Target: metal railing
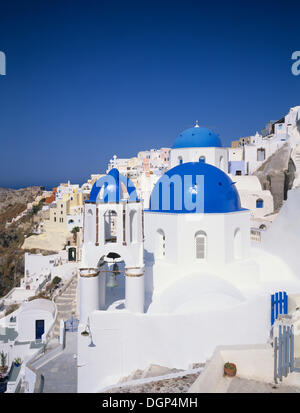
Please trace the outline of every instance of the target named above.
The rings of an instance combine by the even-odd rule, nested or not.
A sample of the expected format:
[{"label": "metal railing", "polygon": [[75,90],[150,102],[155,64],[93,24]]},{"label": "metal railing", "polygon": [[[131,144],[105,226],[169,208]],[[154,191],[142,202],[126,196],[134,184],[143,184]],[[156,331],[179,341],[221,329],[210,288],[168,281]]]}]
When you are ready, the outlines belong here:
[{"label": "metal railing", "polygon": [[279,379],[282,383],[282,378],[293,372],[300,372],[300,368],[295,368],[294,363],[294,332],[293,325],[278,325],[278,336],[275,337],[273,346],[274,348],[274,380],[277,385]]}]

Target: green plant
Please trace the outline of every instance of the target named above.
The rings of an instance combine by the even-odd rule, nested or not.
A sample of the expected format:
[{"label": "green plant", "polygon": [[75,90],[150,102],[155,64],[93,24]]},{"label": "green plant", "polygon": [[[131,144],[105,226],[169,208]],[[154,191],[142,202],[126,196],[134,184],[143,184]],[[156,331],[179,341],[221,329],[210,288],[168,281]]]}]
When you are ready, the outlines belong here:
[{"label": "green plant", "polygon": [[57,276],[56,275],[52,281],[53,286],[54,285],[58,285],[61,281],[61,278]]},{"label": "green plant", "polygon": [[235,365],[232,363],[226,362],[224,366],[226,368],[233,370],[235,369]]},{"label": "green plant", "polygon": [[14,359],[14,364],[18,366],[22,364],[22,361],[20,357],[18,357]]},{"label": "green plant", "polygon": [[77,238],[77,234],[80,230],[81,229],[77,226],[75,227],[71,230],[71,232],[73,235],[74,240],[76,243]]},{"label": "green plant", "polygon": [[1,361],[1,367],[4,368],[6,366],[7,354],[4,353],[4,351],[1,351],[0,355]]},{"label": "green plant", "polygon": [[234,363],[226,362],[224,365],[224,374],[230,377],[231,377],[235,376],[237,371],[236,366]]}]

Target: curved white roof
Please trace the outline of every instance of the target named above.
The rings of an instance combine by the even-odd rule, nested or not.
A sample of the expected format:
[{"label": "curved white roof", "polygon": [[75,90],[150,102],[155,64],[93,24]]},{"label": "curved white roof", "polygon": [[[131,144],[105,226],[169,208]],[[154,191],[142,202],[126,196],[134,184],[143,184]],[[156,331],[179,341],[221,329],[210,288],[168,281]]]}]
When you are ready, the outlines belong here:
[{"label": "curved white roof", "polygon": [[20,310],[23,312],[35,310],[40,310],[44,311],[49,312],[54,316],[56,307],[54,303],[50,300],[46,299],[37,299],[30,301],[23,304]]},{"label": "curved white roof", "polygon": [[193,273],[180,279],[167,289],[161,293],[157,299],[152,302],[148,310],[149,313],[180,313],[199,312],[218,309],[224,309],[238,305],[243,302],[244,298],[240,291],[231,283],[209,273]]}]

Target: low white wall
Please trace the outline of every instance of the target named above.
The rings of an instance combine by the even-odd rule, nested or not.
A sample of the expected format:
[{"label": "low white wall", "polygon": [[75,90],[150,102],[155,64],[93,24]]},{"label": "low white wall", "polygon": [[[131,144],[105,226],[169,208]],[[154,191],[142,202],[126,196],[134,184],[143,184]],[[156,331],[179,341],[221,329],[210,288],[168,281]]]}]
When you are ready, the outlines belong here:
[{"label": "low white wall", "polygon": [[[114,312],[95,311],[90,314],[90,326],[95,347],[89,347],[91,337],[85,337],[78,334],[78,392],[96,392],[106,386],[116,383],[120,378],[129,374],[136,369],[144,369],[151,364],[157,364],[172,368],[187,369],[190,364],[196,362],[205,362],[212,354],[217,345],[226,344],[240,344],[266,342],[269,332],[269,297],[250,302],[246,305],[242,305],[220,311],[211,311],[189,314],[135,314],[122,310]],[[81,324],[79,331],[83,330],[85,326]]]},{"label": "low white wall", "polygon": [[77,271],[78,264],[76,263],[67,263],[56,267],[53,267],[51,271],[51,279],[54,279],[56,275],[57,276],[61,278],[65,281],[67,281],[71,279],[75,274]]},{"label": "low white wall", "polygon": [[273,378],[273,348],[267,344],[263,345],[226,346],[217,347],[211,359],[207,364],[203,372],[194,383],[189,390],[189,392],[207,393],[222,392],[226,392],[227,389],[230,382],[224,375],[224,364],[227,362],[231,362],[237,365],[237,376],[243,378],[251,379],[261,381],[272,382]]},{"label": "low white wall", "polygon": [[27,365],[25,369],[25,373],[24,382],[26,383],[24,391],[24,393],[34,393],[35,386],[37,377],[36,373],[30,368]]},{"label": "low white wall", "polygon": [[224,361],[221,354],[219,350],[216,350],[212,358],[207,364],[204,370],[193,384],[189,390],[189,392],[193,392],[210,393],[215,389],[221,378],[223,374],[224,368]]},{"label": "low white wall", "polygon": [[11,304],[18,304],[22,303],[27,299],[32,296],[34,296],[35,292],[34,290],[26,290],[25,288],[17,287],[16,287],[11,290],[11,292],[6,297],[4,303],[7,306]]},{"label": "low white wall", "polygon": [[[237,370],[237,377],[268,383],[274,383],[274,351],[270,344],[258,344],[257,345],[223,346],[217,347],[211,360],[207,364],[203,372],[193,384],[190,388],[189,392],[207,393],[226,392],[231,382],[228,378],[224,376],[224,363],[229,362],[236,364]],[[289,385],[300,387],[300,373],[291,373],[285,378],[284,376],[282,384]]]}]

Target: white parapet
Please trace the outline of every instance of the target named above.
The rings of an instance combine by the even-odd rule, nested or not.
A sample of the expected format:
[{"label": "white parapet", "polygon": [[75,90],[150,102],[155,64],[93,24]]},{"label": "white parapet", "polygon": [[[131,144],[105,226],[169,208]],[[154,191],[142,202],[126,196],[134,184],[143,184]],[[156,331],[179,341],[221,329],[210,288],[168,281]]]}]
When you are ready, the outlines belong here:
[{"label": "white parapet", "polygon": [[127,268],[125,272],[125,303],[126,309],[130,311],[135,312],[143,313],[144,311],[145,294],[144,277],[144,270],[141,268]]}]

